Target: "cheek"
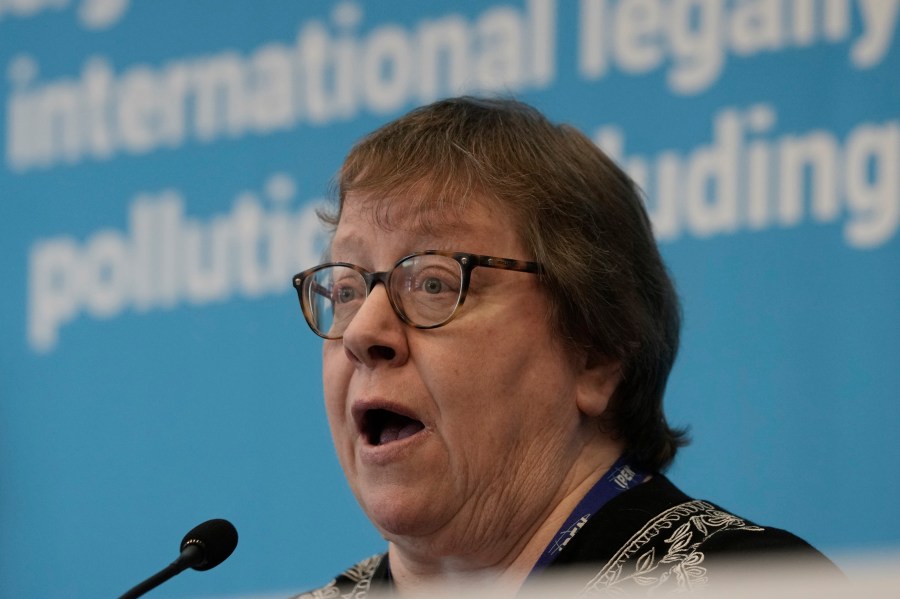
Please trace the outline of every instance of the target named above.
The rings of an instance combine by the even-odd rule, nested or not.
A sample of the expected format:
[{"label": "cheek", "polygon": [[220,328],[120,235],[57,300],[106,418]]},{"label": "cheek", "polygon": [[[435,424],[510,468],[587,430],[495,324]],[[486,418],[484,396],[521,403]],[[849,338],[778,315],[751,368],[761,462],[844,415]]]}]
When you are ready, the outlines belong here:
[{"label": "cheek", "polygon": [[326,346],[323,350],[323,391],[326,413],[333,433],[337,432],[336,427],[342,425],[346,417],[346,401],[352,368],[343,353],[343,348],[339,345],[332,347]]},{"label": "cheek", "polygon": [[422,372],[422,377],[434,397],[438,399],[439,407],[447,425],[462,430],[463,436],[483,433],[508,438],[518,434],[516,429],[528,424],[541,414],[561,415],[558,408],[572,390],[569,369],[561,360],[560,354],[549,349],[550,344],[530,335],[512,334],[510,327],[499,326],[482,329],[475,340],[445,354],[444,365],[429,372]]},{"label": "cheek", "polygon": [[568,421],[567,407],[574,396],[574,385],[575,377],[565,353],[554,343],[547,330],[537,323],[532,326],[513,331],[508,328],[496,331],[487,344],[487,349],[473,366],[479,372],[473,379],[483,381],[485,389],[483,409],[499,418],[505,416],[521,425],[549,425],[558,418]]}]

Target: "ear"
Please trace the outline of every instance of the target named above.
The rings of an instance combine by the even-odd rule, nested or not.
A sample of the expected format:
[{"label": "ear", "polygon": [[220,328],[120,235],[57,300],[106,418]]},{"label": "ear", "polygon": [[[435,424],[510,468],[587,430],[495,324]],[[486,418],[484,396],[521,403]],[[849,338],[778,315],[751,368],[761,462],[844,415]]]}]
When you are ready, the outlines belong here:
[{"label": "ear", "polygon": [[578,409],[588,417],[594,417],[602,415],[605,411],[611,398],[622,379],[621,364],[618,360],[600,359],[585,359],[584,367],[579,375],[576,391],[576,401]]}]

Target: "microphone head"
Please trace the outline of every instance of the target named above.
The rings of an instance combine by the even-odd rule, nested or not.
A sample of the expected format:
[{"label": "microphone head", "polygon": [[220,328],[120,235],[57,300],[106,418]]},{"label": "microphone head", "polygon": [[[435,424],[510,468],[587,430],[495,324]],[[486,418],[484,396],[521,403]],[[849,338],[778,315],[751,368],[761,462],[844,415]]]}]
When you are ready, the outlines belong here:
[{"label": "microphone head", "polygon": [[193,545],[199,549],[202,556],[198,563],[191,566],[194,570],[203,571],[208,570],[218,565],[230,556],[236,547],[238,540],[238,535],[236,529],[229,521],[222,519],[211,519],[197,526],[187,533],[183,539],[180,548],[182,552],[188,547]]}]

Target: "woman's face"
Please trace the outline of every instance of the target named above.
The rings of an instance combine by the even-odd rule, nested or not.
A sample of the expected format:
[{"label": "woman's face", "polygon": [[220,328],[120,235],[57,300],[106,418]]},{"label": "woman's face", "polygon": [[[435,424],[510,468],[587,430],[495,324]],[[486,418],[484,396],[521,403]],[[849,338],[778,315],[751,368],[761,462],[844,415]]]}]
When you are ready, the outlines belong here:
[{"label": "woman's face", "polygon": [[[339,461],[361,506],[386,538],[395,543],[426,541],[428,549],[444,556],[521,532],[553,506],[585,447],[585,417],[575,405],[581,382],[579,371],[550,325],[548,299],[534,274],[475,267],[467,297],[456,318],[444,327],[422,331],[404,324],[392,310],[383,285],[377,284],[339,340],[325,341],[323,351],[325,403]],[[332,244],[332,260],[357,264],[370,271],[388,271],[399,258],[419,250],[440,249],[527,260],[531,259],[515,233],[512,221],[475,201],[460,219],[429,233],[394,222],[389,231],[374,224],[364,206],[365,196],[348,195]]]}]

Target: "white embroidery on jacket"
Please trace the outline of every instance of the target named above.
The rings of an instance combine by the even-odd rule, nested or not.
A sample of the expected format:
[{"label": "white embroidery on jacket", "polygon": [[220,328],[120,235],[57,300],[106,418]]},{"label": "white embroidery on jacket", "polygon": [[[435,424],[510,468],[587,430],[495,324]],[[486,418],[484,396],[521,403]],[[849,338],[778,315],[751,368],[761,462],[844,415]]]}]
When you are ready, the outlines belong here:
[{"label": "white embroidery on jacket", "polygon": [[320,589],[299,595],[294,599],[363,599],[367,597],[371,584],[372,578],[384,555],[379,554],[366,559],[349,568],[340,575],[354,584],[353,588],[346,594],[342,594],[336,578]]},{"label": "white embroidery on jacket", "polygon": [[[630,594],[640,587],[642,594],[653,595],[656,590],[667,593],[684,591],[688,592],[703,587],[708,583],[707,572],[703,564],[706,555],[701,551],[702,544],[715,535],[724,531],[741,530],[759,533],[763,528],[749,524],[739,517],[721,510],[706,501],[689,501],[670,508],[650,521],[623,546],[582,590],[578,597],[606,597]],[[668,547],[664,555],[657,555],[655,547],[646,548],[659,536],[671,530],[671,534],[663,540]]]}]

